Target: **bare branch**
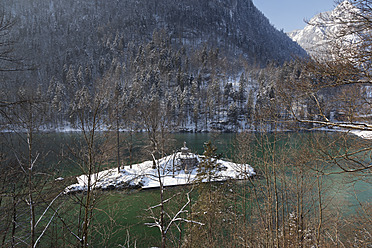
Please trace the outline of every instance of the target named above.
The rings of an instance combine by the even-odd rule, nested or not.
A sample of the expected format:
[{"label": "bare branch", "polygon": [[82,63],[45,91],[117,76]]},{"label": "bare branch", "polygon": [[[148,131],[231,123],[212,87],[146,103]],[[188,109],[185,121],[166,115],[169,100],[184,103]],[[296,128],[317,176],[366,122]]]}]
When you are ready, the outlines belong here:
[{"label": "bare branch", "polygon": [[57,198],[63,194],[63,192],[62,192],[58,194],[49,204],[43,213],[39,218],[35,225],[35,227],[36,227],[46,213]]}]

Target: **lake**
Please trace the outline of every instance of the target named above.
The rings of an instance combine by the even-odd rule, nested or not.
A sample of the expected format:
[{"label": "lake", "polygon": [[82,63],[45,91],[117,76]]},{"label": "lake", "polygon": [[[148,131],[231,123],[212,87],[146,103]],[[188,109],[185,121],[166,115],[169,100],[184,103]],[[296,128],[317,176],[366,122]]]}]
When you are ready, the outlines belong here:
[{"label": "lake", "polygon": [[[82,170],[71,162],[74,158],[70,152],[76,152],[82,145],[83,141],[79,132],[61,133],[51,133],[41,133],[34,137],[35,141],[34,150],[42,155],[39,158],[35,170],[46,172],[54,171],[56,177],[66,177],[80,175]],[[204,150],[204,143],[211,141],[213,145],[218,148],[217,153],[221,154],[223,158],[236,160],[236,152],[234,144],[236,144],[236,138],[244,135],[242,134],[228,133],[176,133],[169,136],[167,149],[169,154],[179,150],[185,142],[192,152],[202,154]],[[345,173],[343,174],[333,174],[323,177],[329,186],[328,191],[336,197],[335,201],[344,202],[352,202],[351,205],[358,205],[358,200],[363,202],[368,201],[372,192],[371,185],[371,173],[355,177],[354,173]],[[345,144],[341,143],[347,138],[349,143],[364,142],[362,146],[368,146],[370,141],[359,138],[355,136],[342,134],[333,132],[303,132],[297,133],[284,132],[277,134],[272,133],[265,136],[266,142],[275,143],[278,148],[278,153],[287,153],[286,147],[305,147],[314,141],[315,136],[318,142],[340,142],[340,145],[335,148],[339,149],[344,149]],[[131,137],[133,154],[132,157],[132,163],[145,161],[150,159],[149,153],[144,148],[147,144],[147,133],[136,133]],[[2,135],[4,143],[14,143],[14,149],[21,151],[26,151],[25,143],[21,141],[23,137],[19,137],[13,134],[6,133]],[[121,158],[126,165],[129,161],[128,142],[125,141],[131,139],[127,133],[121,133]],[[116,152],[115,143],[111,142],[107,149],[111,152],[111,159],[107,159],[106,167],[114,167],[116,162]],[[254,157],[262,157],[262,150],[252,149],[249,163],[255,168],[255,161]],[[260,141],[260,134],[252,134],[251,142],[252,146],[256,146]],[[101,133],[99,139],[115,140],[115,134]],[[335,173],[340,171],[339,167],[327,165],[325,169],[327,173],[331,172]],[[12,153],[10,148],[6,145],[2,145],[2,151]],[[370,156],[364,156],[362,160],[369,159],[370,162]],[[328,147],[329,150],[335,149],[334,145],[333,147]]]},{"label": "lake", "polygon": [[[297,159],[304,159],[304,166],[310,175],[314,175],[313,168],[307,167],[324,166],[322,179],[324,191],[323,199],[326,201],[327,209],[334,209],[341,210],[344,215],[351,214],[362,203],[371,202],[372,186],[370,172],[360,176],[353,173],[338,174],[341,169],[319,158],[314,151],[318,144],[323,144],[322,149],[329,154],[343,153],[351,146],[370,146],[370,141],[361,139],[355,136],[331,132],[301,132],[297,133],[284,132],[280,133],[259,134],[209,133],[181,133],[171,134],[167,140],[168,154],[179,150],[185,141],[190,150],[201,155],[204,150],[204,143],[210,141],[218,148],[217,153],[221,153],[222,157],[241,163],[241,158],[239,151],[245,153],[244,159],[263,176],[263,165],[268,164],[270,171],[274,158],[269,154],[273,152],[277,154],[275,159],[285,172],[287,183],[293,183],[295,177],[291,169],[296,167],[287,166],[286,163],[300,163]],[[80,132],[72,132],[70,133],[41,133],[35,136],[35,154],[40,154],[34,169],[39,172],[53,173],[53,178],[62,177],[66,178],[65,183],[73,181],[74,177],[83,173],[73,161],[77,158],[73,154],[84,154],[84,143]],[[155,191],[143,191],[128,195],[126,191],[107,193],[104,203],[110,206],[115,202],[121,210],[119,219],[125,225],[132,225],[129,229],[134,238],[138,239],[138,243],[149,244],[158,234],[156,229],[145,228],[141,217],[143,208],[157,203],[159,192]],[[11,155],[18,154],[19,159],[26,150],[23,134],[19,136],[7,133],[2,135],[2,143],[1,151]],[[104,162],[104,167],[115,167],[116,152],[115,133],[99,133],[98,138],[99,144],[103,146],[103,152],[111,154]],[[136,133],[132,138],[131,144],[133,149],[132,162],[141,162],[149,159],[149,154],[146,150],[148,137],[146,133]],[[129,159],[128,142],[131,138],[128,133],[121,133],[121,158],[126,164]],[[368,163],[370,162],[370,154],[359,154],[359,159]],[[249,182],[240,182],[235,188],[249,187]],[[258,185],[265,182],[265,177],[260,177],[254,180]],[[245,141],[249,145],[238,147],[237,138],[240,142]],[[314,178],[308,177],[309,183],[314,182]],[[306,158],[301,158],[302,152]],[[6,146],[13,143],[13,147]],[[101,148],[98,144],[97,149]]]}]

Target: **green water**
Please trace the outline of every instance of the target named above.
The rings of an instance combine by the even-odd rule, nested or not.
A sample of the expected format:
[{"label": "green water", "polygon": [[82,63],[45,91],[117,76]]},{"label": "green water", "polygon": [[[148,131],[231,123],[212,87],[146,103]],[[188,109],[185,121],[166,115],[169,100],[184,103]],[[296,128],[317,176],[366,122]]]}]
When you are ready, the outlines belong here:
[{"label": "green water", "polygon": [[[35,153],[41,154],[35,167],[38,171],[54,173],[55,178],[60,176],[73,178],[81,173],[80,168],[72,163],[74,157],[70,154],[84,149],[84,141],[78,132],[70,133],[43,133],[35,136]],[[363,177],[352,173],[332,174],[340,172],[340,168],[327,165],[325,172],[331,174],[322,176],[326,190],[327,205],[334,208],[343,208],[345,215],[354,210],[361,204],[371,202],[372,188],[370,173],[366,173]],[[143,244],[152,242],[158,235],[158,229],[144,227],[143,209],[158,202],[159,193],[155,190],[151,191],[135,192],[129,195],[125,192],[114,192],[107,194],[101,208],[106,209],[106,205],[111,207],[114,203],[118,205],[120,212],[125,214],[117,217],[118,222],[125,223],[125,229],[129,224],[130,235],[133,240],[141,240]],[[370,142],[351,136],[340,137],[338,133],[290,133],[270,134],[263,136],[259,134],[252,134],[252,147],[264,140],[274,144],[285,156],[288,148],[312,147],[312,141],[319,139],[319,142],[331,143],[335,145],[327,147],[329,153],[342,153],[348,145],[359,142],[364,146],[369,146]],[[218,148],[217,152],[222,154],[224,158],[234,160],[234,143],[237,137],[241,138],[242,134],[223,133],[219,134],[209,133],[181,133],[170,135],[169,140],[168,153],[176,151],[186,143],[193,153],[203,154],[204,148],[204,143],[210,141]],[[148,144],[146,133],[138,133],[133,136],[133,162],[140,162],[149,159],[144,147]],[[21,153],[25,151],[24,137],[15,137],[11,134],[3,134],[3,141],[11,141],[13,148],[2,144],[1,151],[7,152],[9,156],[13,156],[15,150]],[[121,149],[122,160],[127,162],[129,154],[124,141],[130,138],[127,133],[121,133],[122,142]],[[107,146],[105,152],[111,152],[113,157],[107,160],[106,167],[115,167],[115,143]],[[108,133],[100,133],[98,137],[99,144],[104,144]],[[265,151],[252,149],[253,157],[262,157]],[[370,156],[361,156],[361,160],[370,162]],[[252,159],[249,163],[255,168],[257,160]],[[122,237],[113,236],[113,241]],[[125,231],[119,235],[126,235]],[[114,135],[107,139],[113,139]],[[269,149],[273,149],[271,144]]]},{"label": "green water", "polygon": [[[55,177],[69,177],[81,174],[81,168],[72,162],[75,158],[72,154],[84,149],[84,140],[79,132],[63,133],[55,133],[41,133],[34,136],[34,154],[40,154],[36,165],[35,170],[42,172],[53,172]],[[169,154],[179,150],[185,142],[192,152],[202,154],[204,150],[204,143],[211,141],[213,145],[218,148],[217,153],[219,153],[225,158],[234,160],[234,145],[235,139],[242,135],[233,133],[178,133],[176,134],[171,134],[168,138],[170,144],[167,148]],[[330,186],[330,192],[338,197],[341,202],[351,201],[353,205],[357,205],[359,201],[368,201],[371,195],[371,174],[367,173],[360,181],[361,176],[355,177],[353,173],[346,173],[326,176],[324,178]],[[268,134],[264,139],[271,142],[277,138],[276,146],[281,148],[284,154],[286,151],[286,147],[298,147],[309,144],[315,139],[319,139],[319,142],[341,142],[348,143],[363,142],[364,147],[370,145],[370,141],[366,141],[350,135],[345,142],[343,136],[340,140],[340,134],[336,133],[318,133],[305,132],[301,133],[292,133]],[[144,147],[148,144],[148,137],[146,133],[136,133],[132,138],[132,163],[141,162],[150,159],[149,154]],[[4,153],[8,153],[12,157],[15,153],[14,151],[26,153],[25,137],[11,134],[2,134],[3,143],[1,149]],[[126,133],[121,133],[121,159],[125,165],[129,163],[129,152],[127,148],[126,141],[131,137]],[[116,150],[115,143],[108,146],[104,152],[111,152],[111,158],[104,162],[104,167],[112,167],[116,166]],[[100,133],[97,139],[98,143],[109,140],[115,140],[115,134]],[[329,152],[340,152],[343,148],[345,144],[341,144],[329,148]],[[327,172],[340,172],[338,166],[326,168]],[[262,137],[257,133],[252,144],[257,144]],[[256,157],[262,156],[262,151],[252,151]],[[369,156],[361,158],[369,163],[371,160]],[[246,161],[254,167],[255,167],[254,161]],[[6,143],[12,143],[14,147],[9,147]]]},{"label": "green water", "polygon": [[[53,172],[56,177],[62,176],[63,177],[75,176],[81,174],[80,168],[72,162],[75,158],[73,154],[79,152],[85,148],[83,138],[79,132],[63,133],[55,133],[41,133],[34,136],[34,155],[39,154],[35,170],[42,172]],[[179,150],[185,142],[192,152],[202,154],[204,150],[204,144],[209,141],[218,148],[217,153],[219,153],[225,158],[234,160],[234,145],[235,139],[242,135],[231,133],[179,133],[175,134],[171,134],[168,138],[170,144],[167,148],[169,154]],[[340,134],[336,133],[318,133],[304,132],[302,133],[292,133],[268,134],[264,139],[271,142],[277,138],[276,146],[281,148],[284,154],[286,151],[286,147],[299,147],[305,143],[311,143],[313,139],[318,139],[322,142],[334,143],[339,142],[345,143],[328,148],[330,153],[341,151],[346,143],[364,142],[362,146],[372,146],[371,141],[365,141],[353,136],[347,136],[347,141],[343,136],[340,140]],[[371,173],[366,173],[360,181],[361,176],[355,177],[353,173],[338,174],[323,177],[331,182],[332,190],[340,199],[355,199],[357,194],[359,201],[368,201],[371,194]],[[8,153],[9,157],[14,157],[15,151],[20,154],[26,153],[25,137],[12,134],[2,134],[1,152]],[[141,162],[150,159],[149,154],[144,147],[148,144],[148,137],[146,133],[137,133],[132,138],[132,163]],[[126,133],[121,133],[121,158],[124,164],[129,164],[129,152],[126,145],[126,141],[131,137]],[[105,167],[112,167],[116,166],[116,150],[115,143],[104,148],[104,152],[110,152],[111,158],[103,162]],[[109,140],[115,140],[115,134],[102,133],[98,135],[97,143]],[[340,172],[339,168],[336,166],[326,168],[327,172]],[[262,138],[259,134],[255,134],[255,140],[251,144],[257,144]],[[360,159],[369,162],[371,161],[371,154]],[[253,151],[257,157],[262,156],[262,151]],[[8,143],[13,144],[11,148]],[[19,159],[22,155],[17,155]],[[255,163],[250,161],[246,162]]]},{"label": "green water", "polygon": [[[342,171],[336,166],[329,165],[324,168],[326,175],[322,177],[327,189],[327,198],[331,200],[330,204],[336,206],[343,206],[344,208],[352,210],[364,203],[371,202],[372,190],[372,180],[371,173],[366,173],[362,176],[354,173],[331,174]],[[341,153],[345,146],[348,147],[353,146],[354,143],[360,142],[365,146],[370,146],[370,141],[361,139],[355,136],[347,135],[331,132],[326,133],[320,132],[316,132],[284,133],[277,135],[271,134],[265,135],[263,139],[272,142],[277,138],[276,146],[281,147],[284,153],[287,147],[296,147],[298,142],[305,147],[316,139],[317,142],[333,143],[331,142],[340,143],[337,147],[333,146],[329,146],[329,152],[334,154],[335,150]],[[197,153],[202,154],[204,150],[203,144],[210,140],[218,148],[217,152],[222,154],[223,157],[234,160],[234,150],[233,143],[240,134],[228,133],[215,134],[209,133],[188,133],[186,134],[175,134],[176,143],[176,147],[181,147],[183,141],[187,141],[187,146],[193,151]],[[359,159],[367,163],[371,163],[370,155]],[[261,134],[254,134],[255,143],[260,142]],[[255,156],[262,156],[262,151],[256,151]],[[348,139],[345,142],[345,136]],[[256,165],[250,164],[254,167]]]}]

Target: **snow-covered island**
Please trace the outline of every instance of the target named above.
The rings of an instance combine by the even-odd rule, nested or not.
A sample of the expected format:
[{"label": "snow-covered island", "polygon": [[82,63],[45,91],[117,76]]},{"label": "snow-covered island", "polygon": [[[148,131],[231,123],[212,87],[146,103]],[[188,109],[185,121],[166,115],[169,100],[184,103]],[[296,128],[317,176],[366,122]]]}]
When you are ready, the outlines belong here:
[{"label": "snow-covered island", "polygon": [[[205,182],[209,179],[198,177],[198,166],[203,159],[203,156],[197,155],[189,152],[187,148],[183,147],[181,151],[157,160],[156,167],[153,161],[148,161],[130,166],[124,166],[119,170],[115,168],[102,171],[91,176],[91,184],[93,188],[105,190],[131,188],[138,188],[147,189],[160,187],[160,179],[163,186],[172,186],[192,184],[198,180]],[[210,177],[210,181],[223,181],[231,179],[246,179],[255,175],[254,169],[250,165],[244,164],[238,164],[218,159],[213,161],[216,166],[213,172],[213,176]],[[82,175],[77,177],[78,183],[69,186],[65,189],[65,193],[81,192],[87,190],[88,175]]]}]

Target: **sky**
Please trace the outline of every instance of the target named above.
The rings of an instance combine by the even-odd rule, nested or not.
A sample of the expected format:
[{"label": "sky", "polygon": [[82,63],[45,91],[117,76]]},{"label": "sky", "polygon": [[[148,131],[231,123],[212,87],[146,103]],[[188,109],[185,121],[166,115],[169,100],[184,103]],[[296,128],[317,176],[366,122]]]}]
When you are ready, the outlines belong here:
[{"label": "sky", "polygon": [[254,5],[270,20],[271,24],[275,26],[279,30],[283,29],[286,33],[297,29],[303,29],[306,25],[303,19],[308,20],[317,14],[326,11],[333,10],[336,5],[334,0],[253,0]]}]

